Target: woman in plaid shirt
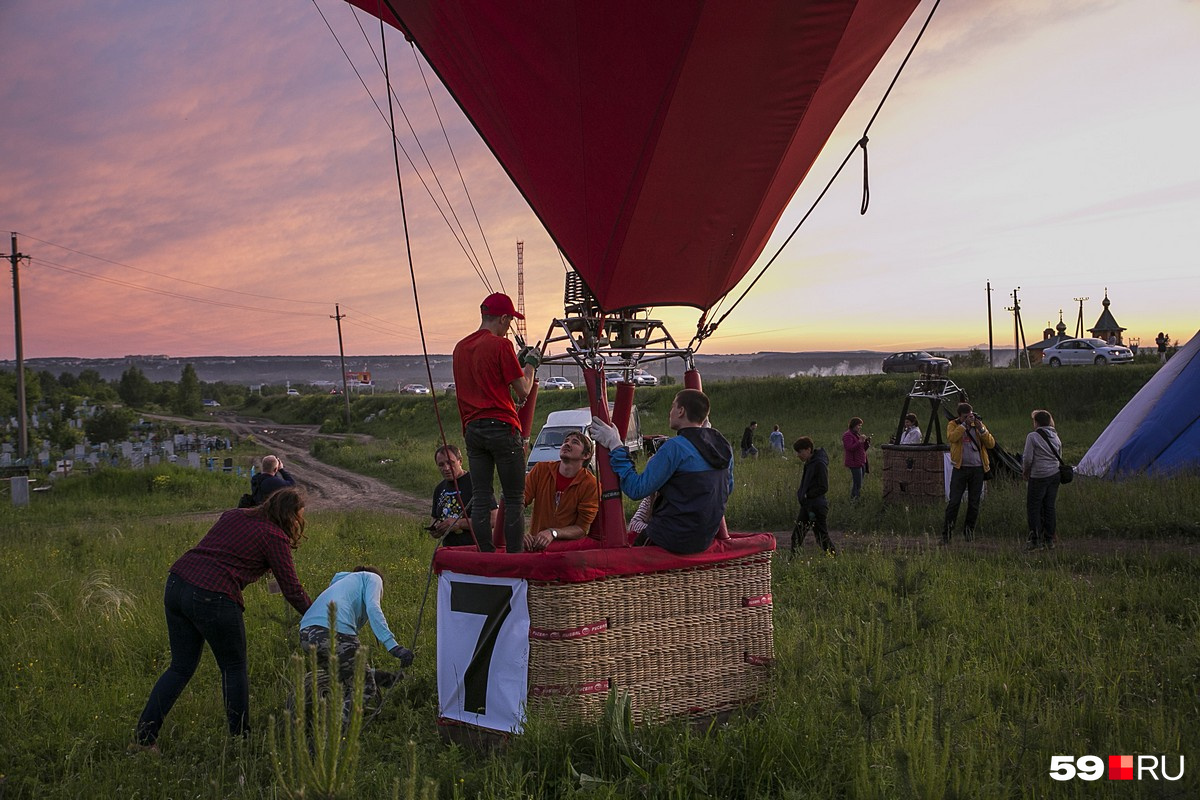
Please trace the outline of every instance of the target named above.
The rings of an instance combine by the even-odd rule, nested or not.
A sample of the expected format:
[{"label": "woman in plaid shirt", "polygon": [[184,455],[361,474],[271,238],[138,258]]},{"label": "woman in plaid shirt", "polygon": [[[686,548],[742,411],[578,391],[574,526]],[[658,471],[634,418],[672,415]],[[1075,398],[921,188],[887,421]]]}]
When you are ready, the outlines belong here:
[{"label": "woman in plaid shirt", "polygon": [[166,585],[164,600],[172,662],[155,685],[138,722],[135,749],[154,749],[164,719],[194,674],[206,642],[211,647],[221,673],[225,708],[230,735],[241,735],[249,732],[249,695],[243,589],[270,569],[287,600],[302,616],[312,604],[296,574],[292,553],[302,540],[305,526],[303,496],[293,487],[278,490],[257,507],[226,511],[200,542],[172,564]]}]

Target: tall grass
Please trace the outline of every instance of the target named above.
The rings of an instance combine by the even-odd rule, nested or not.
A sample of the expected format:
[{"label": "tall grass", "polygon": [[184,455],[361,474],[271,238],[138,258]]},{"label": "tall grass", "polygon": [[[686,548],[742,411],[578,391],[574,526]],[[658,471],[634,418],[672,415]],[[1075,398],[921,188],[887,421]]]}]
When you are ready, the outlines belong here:
[{"label": "tall grass", "polygon": [[[431,607],[416,643],[417,660],[380,714],[362,729],[354,797],[434,796],[491,798],[584,796],[605,798],[986,797],[1195,796],[1195,772],[1181,783],[1110,786],[1049,780],[1051,754],[1159,753],[1199,757],[1200,568],[1192,555],[1101,556],[1063,552],[1030,560],[1015,553],[903,546],[890,552],[872,546],[837,558],[779,558],[774,569],[776,660],[769,699],[718,724],[633,726],[615,694],[604,717],[560,729],[541,717],[499,751],[479,754],[441,743],[438,736]],[[272,729],[282,738],[287,699],[295,684],[289,666],[297,650],[297,615],[257,584],[246,591],[253,733],[245,744],[226,739],[216,666],[209,655],[167,721],[160,758],[124,755],[137,714],[168,656],[160,596],[166,569],[208,526],[202,520],[168,527],[143,519],[83,550],[87,521],[9,539],[0,554],[7,589],[0,597],[0,647],[8,659],[0,685],[0,759],[9,797],[147,797],[270,798],[281,794],[268,741]],[[387,575],[384,609],[400,640],[410,644],[433,545],[417,526],[386,515],[318,513],[296,558],[301,578],[313,595],[339,568],[373,562]]]}]

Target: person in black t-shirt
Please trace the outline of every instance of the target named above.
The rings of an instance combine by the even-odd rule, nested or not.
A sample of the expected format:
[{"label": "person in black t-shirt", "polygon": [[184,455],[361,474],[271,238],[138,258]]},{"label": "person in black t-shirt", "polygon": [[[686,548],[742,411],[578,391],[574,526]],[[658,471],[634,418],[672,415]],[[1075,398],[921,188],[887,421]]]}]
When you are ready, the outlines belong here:
[{"label": "person in black t-shirt", "polygon": [[[472,496],[472,486],[469,473],[463,470],[461,452],[455,445],[445,445],[435,450],[435,461],[444,479],[434,488],[431,513],[433,522],[430,528],[430,534],[436,538],[443,538],[442,545],[449,546],[476,545],[472,532],[469,509]],[[495,524],[496,509],[494,505],[489,518]],[[482,533],[490,543],[491,530]]]}]

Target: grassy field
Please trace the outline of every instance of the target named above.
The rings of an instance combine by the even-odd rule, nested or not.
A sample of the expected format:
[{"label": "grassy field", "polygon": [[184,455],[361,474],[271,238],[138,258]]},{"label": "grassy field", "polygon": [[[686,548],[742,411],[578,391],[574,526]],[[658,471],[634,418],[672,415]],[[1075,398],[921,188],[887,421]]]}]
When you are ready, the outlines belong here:
[{"label": "grassy field", "polygon": [[[537,718],[501,751],[482,753],[443,744],[437,735],[433,598],[415,635],[433,545],[416,521],[380,513],[315,513],[296,562],[302,581],[314,595],[335,571],[370,562],[388,576],[383,608],[402,643],[415,645],[418,661],[362,733],[358,770],[343,786],[344,797],[827,798],[1196,797],[1200,783],[1200,564],[1194,556],[1200,507],[1200,477],[1108,483],[1077,481],[1060,494],[1062,547],[1030,557],[1020,553],[1024,497],[1019,485],[992,481],[979,544],[946,550],[926,545],[941,508],[884,506],[874,474],[863,502],[850,508],[845,470],[835,467],[833,526],[858,543],[838,558],[777,556],[773,569],[776,658],[770,698],[754,711],[708,727],[627,725],[619,713],[562,731]],[[226,739],[216,666],[208,656],[166,723],[160,757],[124,754],[141,706],[168,658],[161,592],[168,565],[199,538],[242,483],[228,476],[162,467],[152,471],[108,470],[62,482],[25,509],[0,508],[1,647],[6,659],[0,705],[0,797],[272,798],[289,796],[276,777],[269,732],[282,732],[297,641],[297,614],[258,584],[246,590],[253,734],[245,743]],[[876,376],[711,384],[716,420],[732,439],[750,417],[767,429],[778,421],[788,436],[814,432],[831,453],[849,412],[862,416],[880,438],[898,415],[904,382]],[[1150,372],[1080,369],[1052,373],[965,374],[958,378],[1005,445],[1024,437],[1030,407],[1050,407],[1075,460]],[[424,494],[436,479],[430,458],[437,430],[428,398],[365,398],[355,403],[356,422],[380,438],[370,448],[340,445],[320,453]],[[738,468],[739,486],[729,513],[735,528],[789,528],[796,462],[765,458]],[[1171,772],[1186,758],[1182,781],[1055,781],[1048,776],[1052,755],[1165,754]],[[644,392],[646,429],[660,427],[672,388]],[[1147,539],[1124,550],[1072,547],[1073,537]],[[544,396],[538,414],[582,404],[564,391]],[[325,398],[313,398],[306,415],[321,415]]]},{"label": "grassy field", "polygon": [[[800,464],[791,456],[790,441],[805,433],[828,451],[831,460],[830,525],[835,530],[927,537],[941,529],[941,504],[887,504],[882,499],[880,454],[876,453],[860,505],[849,505],[850,473],[842,467],[841,437],[850,416],[861,416],[877,444],[893,436],[911,379],[900,376],[866,376],[732,381],[708,384],[714,423],[736,445],[747,422],[758,420],[760,459],[738,462],[735,471],[737,484],[728,509],[729,522],[737,530],[789,530],[794,519]],[[1019,454],[1030,427],[1029,414],[1035,408],[1048,408],[1054,415],[1068,461],[1077,462],[1120,409],[1153,374],[1155,364],[1110,369],[966,370],[954,376],[1005,449]],[[1081,478],[1060,493],[1060,530],[1064,537],[1160,538],[1165,536],[1200,537],[1200,475],[1163,480],[1138,478],[1117,483]],[[408,491],[425,494],[439,479],[431,457],[440,440],[433,405],[428,397],[382,396],[355,399],[356,427],[377,437],[371,445],[321,441],[314,452],[323,460],[376,477]],[[1025,535],[1024,484],[996,479],[989,485],[979,535],[1019,543]],[[332,429],[342,424],[337,398],[314,397],[291,403],[266,399],[261,412],[297,415],[283,421],[326,422]],[[639,388],[637,399],[644,432],[668,432],[666,415],[677,387]],[[535,421],[538,428],[548,412],[587,405],[584,390],[540,393]],[[462,445],[456,405],[451,397],[438,399],[447,440]],[[784,458],[768,452],[766,434],[778,423],[790,443]],[[924,427],[930,410],[913,407]]]}]

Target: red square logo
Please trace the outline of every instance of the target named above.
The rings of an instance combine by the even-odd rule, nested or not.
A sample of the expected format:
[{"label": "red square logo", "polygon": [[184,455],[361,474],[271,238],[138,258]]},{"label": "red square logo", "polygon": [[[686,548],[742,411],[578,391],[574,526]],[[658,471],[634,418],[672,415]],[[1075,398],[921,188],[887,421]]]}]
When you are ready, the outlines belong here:
[{"label": "red square logo", "polygon": [[1111,780],[1133,780],[1133,775],[1134,757],[1130,755],[1110,755],[1108,758],[1108,778]]}]

